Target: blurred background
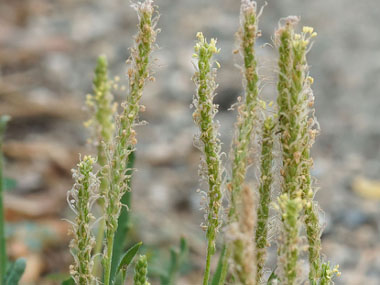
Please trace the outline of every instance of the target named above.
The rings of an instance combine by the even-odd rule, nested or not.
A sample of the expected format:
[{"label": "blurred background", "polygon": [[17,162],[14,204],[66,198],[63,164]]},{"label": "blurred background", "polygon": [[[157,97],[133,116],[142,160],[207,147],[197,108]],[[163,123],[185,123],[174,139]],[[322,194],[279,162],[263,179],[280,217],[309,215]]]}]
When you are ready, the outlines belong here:
[{"label": "blurred background", "polygon": [[[138,19],[128,0],[1,0],[0,5],[0,115],[7,114],[12,117],[5,139],[4,152],[6,161],[5,174],[8,191],[5,195],[5,208],[7,221],[8,251],[12,259],[22,256],[27,258],[28,265],[22,284],[61,284],[57,281],[66,276],[71,259],[68,249],[68,223],[62,219],[73,217],[66,205],[66,193],[72,186],[71,171],[78,160],[78,153],[87,154],[93,151],[86,143],[90,133],[82,126],[89,114],[83,109],[86,94],[92,91],[92,74],[98,54],[105,54],[109,60],[111,77],[120,76],[125,83],[126,62]],[[264,87],[261,98],[272,101],[275,97],[275,76],[271,71],[276,64],[276,51],[272,46],[272,36],[280,18],[290,15],[301,15],[301,25],[313,26],[318,34],[309,56],[316,100],[316,114],[322,130],[313,148],[314,165],[313,174],[320,189],[315,197],[323,210],[321,217],[324,224],[323,251],[332,264],[340,264],[342,275],[335,284],[380,284],[380,85],[380,1],[337,0],[333,1],[269,0],[260,20],[261,37],[256,44]],[[197,192],[199,153],[193,146],[192,136],[195,132],[190,109],[194,88],[191,78],[193,71],[191,60],[196,32],[203,31],[208,38],[215,36],[222,51],[217,57],[222,67],[218,73],[218,94],[220,130],[224,151],[228,152],[236,113],[228,110],[242,92],[241,76],[236,64],[240,64],[240,58],[231,52],[236,48],[234,35],[238,27],[240,0],[156,0],[161,16],[158,26],[163,30],[158,36],[159,49],[154,52],[156,82],[148,84],[142,100],[147,110],[141,118],[150,124],[138,128],[137,171],[134,176],[133,195],[133,228],[130,241],[144,240],[146,251],[162,263],[151,266],[163,266],[169,257],[168,249],[178,244],[180,235],[187,237],[190,248],[190,261],[177,284],[200,284],[205,252],[204,234],[198,225],[204,220],[200,209],[200,196]],[[120,101],[126,94],[115,90],[115,97]]]}]

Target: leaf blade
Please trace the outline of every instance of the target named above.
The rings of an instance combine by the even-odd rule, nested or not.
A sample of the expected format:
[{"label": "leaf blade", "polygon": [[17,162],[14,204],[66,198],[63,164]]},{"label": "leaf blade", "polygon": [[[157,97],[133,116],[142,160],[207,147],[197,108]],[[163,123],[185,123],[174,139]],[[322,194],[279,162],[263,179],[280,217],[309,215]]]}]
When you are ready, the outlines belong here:
[{"label": "leaf blade", "polygon": [[137,253],[142,244],[142,242],[138,242],[140,243],[136,243],[135,245],[128,249],[128,250],[121,259],[117,267],[116,274],[118,274],[118,272],[124,268],[127,268],[132,261],[134,257]]},{"label": "leaf blade", "polygon": [[12,266],[7,276],[5,283],[7,285],[13,285],[18,284],[25,270],[26,266],[26,259],[22,258],[18,258]]}]

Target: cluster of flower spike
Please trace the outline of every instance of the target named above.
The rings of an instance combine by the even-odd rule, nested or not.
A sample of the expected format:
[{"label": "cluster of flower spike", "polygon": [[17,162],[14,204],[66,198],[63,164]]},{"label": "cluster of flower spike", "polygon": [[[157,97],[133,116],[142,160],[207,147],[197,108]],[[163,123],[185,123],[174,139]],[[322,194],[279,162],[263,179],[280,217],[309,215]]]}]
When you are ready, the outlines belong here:
[{"label": "cluster of flower spike", "polygon": [[74,258],[74,264],[70,266],[70,272],[77,285],[78,284],[91,284],[94,280],[92,273],[93,262],[92,255],[92,251],[95,245],[95,239],[91,232],[91,226],[94,218],[91,212],[92,205],[96,200],[98,195],[97,191],[99,186],[99,182],[97,178],[93,173],[93,166],[95,161],[91,156],[86,156],[78,163],[77,168],[72,170],[75,183],[73,187],[68,193],[69,205],[76,215],[75,221],[72,223],[73,227],[72,231],[74,238],[72,239],[70,244],[71,252]]},{"label": "cluster of flower spike", "polygon": [[308,76],[308,67],[306,59],[306,53],[311,40],[316,34],[311,27],[304,27],[301,34],[294,33],[294,26],[298,22],[298,18],[291,17],[286,19],[284,25],[279,28],[276,34],[276,40],[279,47],[279,81],[278,85],[279,129],[281,136],[283,163],[281,174],[283,178],[283,193],[286,193],[290,199],[302,198],[305,204],[304,211],[304,219],[309,247],[308,246],[310,268],[309,279],[312,284],[316,284],[319,279],[321,274],[320,253],[320,237],[321,231],[318,219],[318,215],[316,207],[313,201],[314,192],[312,188],[312,180],[310,172],[313,162],[310,156],[310,150],[318,131],[316,122],[313,115],[313,109],[314,97],[310,86],[313,82],[312,78]]},{"label": "cluster of flower spike", "polygon": [[[99,225],[97,240],[97,246],[94,252],[92,253],[95,241],[91,234],[90,228],[92,216],[90,210],[94,198],[100,196],[91,192],[92,188],[100,183],[92,172],[94,161],[88,157],[78,164],[78,170],[73,171],[76,183],[73,189],[69,193],[73,201],[70,205],[77,215],[74,225],[74,238],[71,245],[75,261],[71,271],[73,279],[79,284],[91,284],[97,273],[97,268],[92,272],[92,261],[91,254],[97,254],[101,251],[104,233],[105,238],[103,259],[104,279],[104,284],[108,285],[112,282],[111,269],[115,235],[118,228],[118,221],[122,207],[122,198],[129,190],[131,171],[128,167],[129,160],[137,142],[135,127],[138,123],[140,112],[144,111],[144,106],[140,105],[140,101],[146,82],[153,79],[150,74],[150,56],[153,49],[157,32],[156,26],[155,9],[152,0],[146,0],[132,5],[136,10],[139,18],[138,33],[135,39],[135,45],[131,49],[131,55],[129,61],[130,67],[127,74],[129,81],[129,87],[127,97],[122,106],[122,113],[118,114],[110,92],[111,82],[108,78],[106,57],[102,56],[98,58],[93,84],[94,94],[87,96],[87,104],[93,111],[93,118],[84,124],[88,126],[92,126],[95,131],[95,139],[98,150],[98,163],[100,167],[99,178],[101,183],[100,200],[104,213],[104,224]],[[143,282],[144,285],[149,283]]]},{"label": "cluster of flower spike", "polygon": [[[258,97],[259,89],[259,80],[254,45],[259,32],[257,26],[256,2],[249,0],[241,0],[241,28],[238,34],[240,41],[240,52],[243,58],[244,92],[244,100],[239,100],[238,115],[232,147],[232,175],[227,187],[230,192],[230,203],[227,242],[225,253],[221,260],[221,278],[219,284],[223,283],[227,274],[227,263],[232,260],[236,280],[243,284],[258,284],[262,282],[265,263],[266,250],[268,246],[268,224],[273,176],[273,150],[275,137],[279,134],[282,149],[281,186],[281,194],[277,204],[282,224],[282,232],[279,238],[278,259],[278,280],[285,284],[295,284],[300,278],[298,265],[301,227],[305,224],[308,246],[310,270],[309,278],[311,285],[333,277],[335,271],[327,263],[321,264],[320,251],[320,228],[316,206],[313,201],[314,194],[310,172],[312,165],[310,150],[318,131],[318,125],[314,117],[313,103],[314,99],[311,87],[313,80],[308,74],[306,56],[311,40],[316,34],[311,27],[304,27],[301,34],[294,33],[294,27],[298,21],[298,17],[289,17],[276,33],[276,43],[279,49],[279,71],[277,108],[279,113],[269,117],[264,109],[264,122],[260,121],[258,111],[261,107],[261,102]],[[196,110],[192,116],[201,129],[200,141],[208,171],[205,176],[209,179],[209,212],[217,200],[213,199],[213,171],[221,163],[211,159],[209,145],[215,146],[219,144],[212,116],[217,112],[212,100],[215,85],[210,60],[217,49],[213,46],[214,40],[209,45],[201,35],[194,57],[198,58],[198,69],[195,77],[199,95],[194,100]],[[259,201],[257,208],[257,224],[251,227],[244,226],[256,221],[246,210],[249,188],[244,188],[253,142],[258,142],[261,146]],[[258,140],[253,139],[254,127],[261,127],[261,123],[263,128]],[[208,278],[209,268],[207,260],[204,281]],[[216,217],[209,214],[208,221]],[[250,255],[251,249],[256,253]]]},{"label": "cluster of flower spike", "polygon": [[[228,271],[228,262],[232,262],[234,273],[233,280],[246,285],[261,284],[263,280],[266,252],[268,245],[268,224],[273,176],[273,150],[275,138],[278,134],[281,146],[281,193],[276,205],[281,221],[281,233],[278,239],[278,268],[272,275],[282,284],[295,284],[301,282],[298,264],[301,241],[300,234],[303,224],[306,230],[310,266],[309,277],[310,284],[332,285],[332,278],[339,274],[338,267],[331,268],[330,264],[321,262],[320,252],[321,244],[320,238],[321,230],[318,218],[318,209],[313,200],[314,194],[310,170],[313,162],[310,156],[310,150],[318,131],[318,125],[314,117],[312,85],[313,79],[309,76],[306,56],[311,40],[316,34],[311,27],[304,27],[300,35],[294,32],[298,17],[288,17],[277,31],[275,39],[279,52],[278,67],[279,71],[277,108],[279,112],[273,116],[267,115],[264,102],[259,100],[259,81],[255,51],[255,44],[258,33],[257,2],[250,0],[241,0],[241,27],[238,33],[243,64],[244,99],[239,99],[237,119],[231,154],[232,168],[231,179],[227,186],[230,196],[227,243],[220,262],[221,267],[213,283],[224,284]],[[94,110],[94,117],[90,123],[95,126],[98,145],[98,162],[101,167],[99,178],[93,172],[95,160],[87,155],[73,171],[74,187],[68,194],[69,204],[77,216],[72,229],[74,237],[70,245],[75,263],[70,267],[71,275],[77,284],[90,284],[96,281],[92,271],[95,240],[91,232],[94,218],[91,213],[91,207],[100,194],[104,210],[105,240],[103,259],[105,285],[113,283],[111,270],[115,236],[122,207],[121,199],[129,190],[131,171],[127,165],[137,142],[135,128],[139,120],[139,114],[145,108],[139,103],[147,80],[152,80],[150,73],[150,56],[156,37],[153,0],[146,0],[133,5],[139,16],[139,31],[135,39],[135,46],[131,49],[130,66],[128,71],[129,87],[126,100],[122,105],[122,112],[114,117],[106,61],[104,57],[99,57],[94,80],[94,95],[88,98],[88,103]],[[211,259],[214,254],[217,235],[222,222],[220,216],[222,208],[223,170],[221,159],[221,145],[215,116],[218,110],[214,102],[216,69],[214,65],[220,66],[212,57],[219,52],[214,39],[207,42],[202,33],[198,33],[194,56],[197,60],[194,81],[198,90],[193,100],[194,109],[193,118],[200,131],[196,138],[197,145],[203,153],[201,165],[201,176],[208,185],[206,206],[207,256],[203,285],[209,284]],[[252,141],[261,146],[259,198],[257,204],[254,200],[254,191],[246,185],[246,174],[251,162]],[[147,256],[140,256],[135,268],[134,284],[139,285],[149,285],[147,278]],[[261,128],[258,139],[254,140],[255,128]],[[257,112],[263,108],[263,118]]]}]

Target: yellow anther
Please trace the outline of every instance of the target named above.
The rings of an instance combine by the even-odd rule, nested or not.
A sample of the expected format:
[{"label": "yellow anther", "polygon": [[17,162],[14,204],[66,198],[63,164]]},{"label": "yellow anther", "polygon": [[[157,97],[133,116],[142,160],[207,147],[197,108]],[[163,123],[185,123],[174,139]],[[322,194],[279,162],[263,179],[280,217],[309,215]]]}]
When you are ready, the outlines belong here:
[{"label": "yellow anther", "polygon": [[306,33],[312,34],[314,29],[313,28],[308,26],[304,26],[303,29],[303,33],[307,34]]}]

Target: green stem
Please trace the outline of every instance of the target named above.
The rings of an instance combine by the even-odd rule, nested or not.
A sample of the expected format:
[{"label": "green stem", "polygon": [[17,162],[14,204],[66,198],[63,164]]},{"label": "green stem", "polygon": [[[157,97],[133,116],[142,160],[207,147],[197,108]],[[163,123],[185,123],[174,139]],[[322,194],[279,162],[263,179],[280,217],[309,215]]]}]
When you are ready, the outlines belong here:
[{"label": "green stem", "polygon": [[114,240],[114,235],[109,235],[111,236],[107,237],[107,255],[104,260],[104,285],[110,285],[111,283],[111,269],[112,259]]},{"label": "green stem", "polygon": [[[129,210],[131,206],[131,201],[132,195],[131,191],[128,191],[122,196],[121,201],[122,205],[125,205],[125,207],[122,207],[118,221],[118,227],[114,237],[115,242],[114,243],[113,254],[111,268],[111,279],[114,280],[118,263],[123,252],[126,243],[126,239],[128,232],[130,228],[130,217]],[[135,156],[135,152],[131,152],[128,157],[128,161],[126,169],[128,169],[125,175],[132,177],[134,164],[136,155]],[[131,185],[132,179],[128,179],[128,189],[131,189]]]},{"label": "green stem", "polygon": [[[1,277],[5,276],[6,268],[7,257],[6,256],[6,243],[5,236],[4,223],[5,223],[4,219],[3,198],[3,187],[2,168],[3,164],[2,160],[2,151],[0,154],[0,275]],[[0,146],[1,148],[1,144],[0,142]]]},{"label": "green stem", "polygon": [[[105,226],[105,222],[106,221],[102,220],[99,222],[98,233],[97,231],[96,241],[96,245],[94,251],[94,256],[101,253],[103,245],[104,233]],[[96,260],[94,264],[93,273],[94,276],[97,277],[100,275],[100,268],[101,262],[98,260]]]},{"label": "green stem", "polygon": [[228,273],[229,263],[229,259],[231,255],[232,251],[231,247],[228,243],[226,246],[226,248],[225,255],[224,255],[222,263],[222,267],[221,276],[218,285],[224,285],[225,283],[226,278]]},{"label": "green stem", "polygon": [[207,255],[206,264],[204,276],[203,283],[203,285],[208,285],[209,277],[210,276],[211,258],[212,256],[214,251],[214,247],[213,243],[211,239],[208,240]]},{"label": "green stem", "polygon": [[[3,184],[4,186],[3,177],[3,156],[2,152],[3,138],[3,134],[4,134],[7,122],[10,118],[6,116],[2,116],[0,119],[0,277],[2,278],[5,276],[7,263],[6,245],[5,232],[5,223],[3,203]],[[2,283],[2,279],[0,279],[1,284]]]}]

